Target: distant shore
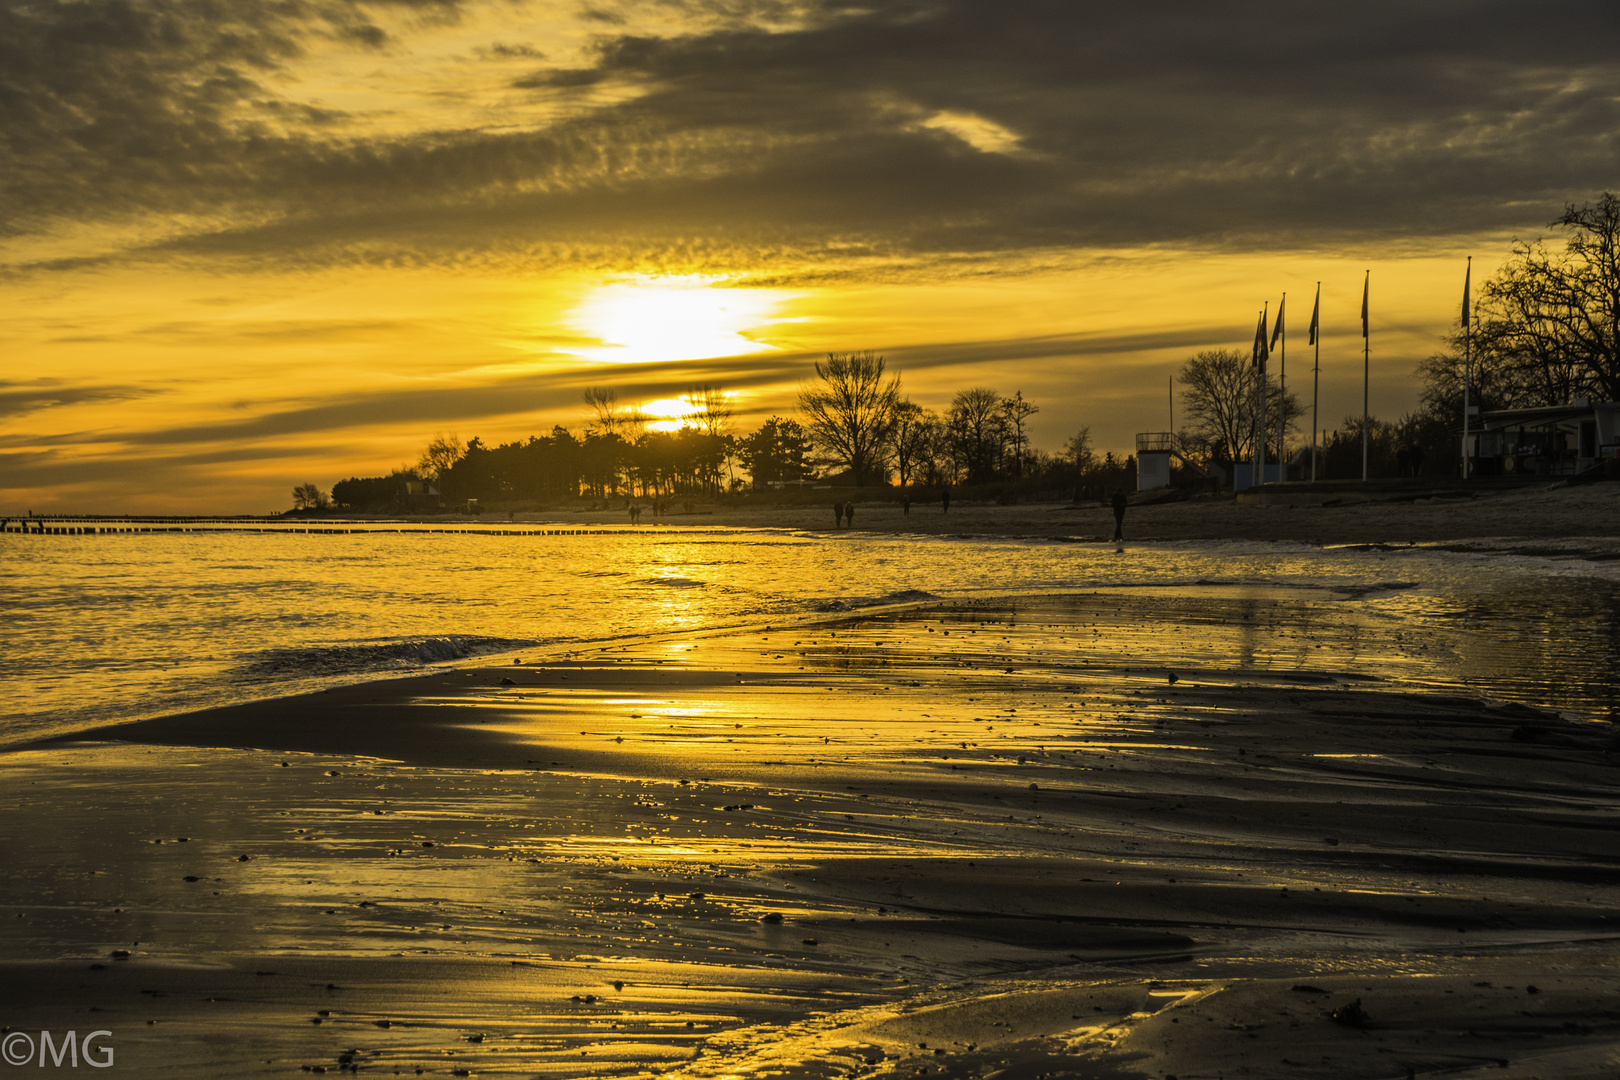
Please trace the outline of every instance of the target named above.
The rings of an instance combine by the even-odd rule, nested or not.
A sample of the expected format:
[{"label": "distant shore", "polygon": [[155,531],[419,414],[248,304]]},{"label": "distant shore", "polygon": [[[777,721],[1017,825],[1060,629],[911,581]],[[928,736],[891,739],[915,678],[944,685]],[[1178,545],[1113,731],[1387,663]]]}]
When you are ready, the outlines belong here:
[{"label": "distant shore", "polygon": [[[1424,498],[1420,501],[1372,501],[1302,496],[1294,504],[1256,505],[1225,496],[1130,505],[1124,523],[1126,540],[1286,541],[1318,545],[1479,543],[1482,549],[1507,550],[1529,541],[1555,541],[1573,552],[1620,555],[1620,484],[1602,483],[1583,487],[1538,487],[1492,492],[1473,498]],[[908,514],[898,503],[856,498],[853,531],[939,535],[1021,536],[1109,541],[1115,525],[1111,508],[1099,503],[1042,503],[1006,505],[953,501],[947,513],[937,501],[912,503]],[[677,510],[662,518],[642,517],[643,524],[789,528],[835,532],[830,507],[789,505],[750,507],[722,503],[696,505],[694,515]],[[516,515],[514,520],[616,522],[627,517],[622,509],[553,515]]]},{"label": "distant shore", "polygon": [[[1124,521],[1126,541],[1282,541],[1320,546],[1425,544],[1476,550],[1604,559],[1620,557],[1620,484],[1605,482],[1582,486],[1536,486],[1418,493],[1414,496],[1379,488],[1324,493],[1307,489],[1270,489],[1262,496],[1206,495],[1167,500],[1154,493],[1134,493]],[[956,497],[947,512],[937,498],[913,499],[908,510],[890,494],[864,494],[857,489],[836,496],[854,503],[853,525],[835,527],[831,496],[824,502],[681,499],[662,517],[645,508],[632,526],[623,496],[605,506],[567,506],[535,511],[393,516],[337,512],[269,517],[107,517],[164,527],[206,522],[221,527],[234,522],[310,527],[393,521],[429,528],[463,525],[640,528],[777,528],[830,534],[869,533],[1047,538],[1087,542],[1110,542],[1114,527],[1113,511],[1101,502],[1056,501],[1003,504]],[[11,518],[11,523],[93,521],[97,518],[62,515],[30,519]]]},{"label": "distant shore", "polygon": [[[1152,492],[1134,495],[1123,525],[1127,541],[1283,541],[1321,546],[1403,544],[1456,545],[1467,550],[1519,552],[1620,559],[1620,484],[1600,483],[1576,487],[1537,486],[1512,489],[1486,489],[1472,495],[1403,497],[1399,492],[1379,491],[1322,494],[1284,489],[1268,494],[1271,504],[1243,501],[1229,494],[1160,502]],[[1023,537],[1108,542],[1114,534],[1113,510],[1100,502],[1041,502],[1007,505],[954,499],[947,512],[937,499],[911,501],[909,511],[891,497],[865,497],[855,490],[846,495],[855,505],[852,527],[835,528],[831,503],[815,504],[693,500],[690,513],[680,503],[664,517],[643,512],[640,526],[781,528],[838,534],[869,532],[947,536]],[[483,515],[459,520],[517,524],[628,525],[628,515],[620,499],[609,509]]]}]

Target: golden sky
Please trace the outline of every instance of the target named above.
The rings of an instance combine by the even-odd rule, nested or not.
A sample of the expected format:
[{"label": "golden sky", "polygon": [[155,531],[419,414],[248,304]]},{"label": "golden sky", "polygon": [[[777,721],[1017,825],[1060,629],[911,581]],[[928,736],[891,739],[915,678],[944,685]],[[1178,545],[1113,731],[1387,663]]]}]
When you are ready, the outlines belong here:
[{"label": "golden sky", "polygon": [[1372,411],[1391,420],[1417,404],[1412,369],[1456,319],[1466,254],[1486,273],[1563,209],[1615,186],[1620,15],[1611,3],[1370,3],[1319,14],[1282,4],[892,3],[655,2],[136,0],[0,5],[0,301],[0,512],[269,512],[286,508],[293,484],[379,474],[411,459],[439,431],[495,443],[584,423],[583,387],[613,385],[625,402],[666,400],[703,381],[734,391],[740,430],[790,409],[815,357],[852,348],[882,352],[915,401],[942,409],[957,390],[980,385],[1035,401],[1034,442],[1051,451],[1083,424],[1103,449],[1131,450],[1133,434],[1169,423],[1168,379],[1196,349],[1248,346],[1259,306],[1289,295],[1289,383],[1310,395],[1304,329],[1317,280],[1323,285],[1322,416],[1328,428],[1361,407],[1361,273],[1372,270]]}]

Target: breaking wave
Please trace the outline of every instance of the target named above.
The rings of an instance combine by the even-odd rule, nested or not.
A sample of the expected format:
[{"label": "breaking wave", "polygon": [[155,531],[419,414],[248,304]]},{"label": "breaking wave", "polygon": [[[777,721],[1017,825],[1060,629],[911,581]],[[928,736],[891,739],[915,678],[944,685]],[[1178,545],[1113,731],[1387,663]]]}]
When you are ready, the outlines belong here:
[{"label": "breaking wave", "polygon": [[244,679],[287,678],[418,669],[425,666],[533,646],[538,641],[473,635],[449,635],[440,637],[413,638],[302,648],[286,648],[262,650],[231,670],[231,674]]},{"label": "breaking wave", "polygon": [[810,600],[805,605],[811,611],[828,613],[852,611],[871,607],[920,602],[942,598],[936,594],[916,589],[906,589],[871,597],[848,597]]}]

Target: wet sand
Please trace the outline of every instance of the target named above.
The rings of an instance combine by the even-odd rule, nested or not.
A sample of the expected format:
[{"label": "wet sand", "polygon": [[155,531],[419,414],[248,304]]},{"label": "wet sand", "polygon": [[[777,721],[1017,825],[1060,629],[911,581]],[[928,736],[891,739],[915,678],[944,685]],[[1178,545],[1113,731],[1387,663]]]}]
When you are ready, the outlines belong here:
[{"label": "wet sand", "polygon": [[[1277,598],[1101,595],[875,613],[843,622],[645,641],[571,659],[448,672],[132,725],[4,755],[3,1017],[18,1032],[110,1029],[120,1071],[151,1075],[265,1076],[351,1068],[382,1075],[601,1076],[1611,1077],[1620,1069],[1619,771],[1614,725],[1443,691],[1394,640],[1368,642],[1354,615]],[[1292,662],[1222,661],[1238,625],[1261,621],[1276,639],[1303,635],[1330,647]]]}]

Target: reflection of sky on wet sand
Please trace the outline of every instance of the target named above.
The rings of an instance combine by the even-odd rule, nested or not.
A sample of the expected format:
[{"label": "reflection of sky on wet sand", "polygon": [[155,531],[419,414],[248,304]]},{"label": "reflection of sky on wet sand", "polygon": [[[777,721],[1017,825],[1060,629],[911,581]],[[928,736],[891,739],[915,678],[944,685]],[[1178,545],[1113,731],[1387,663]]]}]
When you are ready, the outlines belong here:
[{"label": "reflection of sky on wet sand", "polygon": [[137,994],[175,981],[163,973],[234,958],[230,998],[260,1003],[250,1042],[268,1058],[328,1064],[342,1046],[366,1047],[374,1066],[546,1071],[566,1059],[675,1066],[703,1047],[720,1061],[757,1061],[788,1024],[806,1024],[798,1053],[822,1052],[832,1035],[809,1014],[879,1005],[922,986],[1037,971],[1096,981],[1121,969],[1161,973],[1249,963],[1289,970],[1348,952],[1372,967],[1406,964],[1463,928],[1470,949],[1511,949],[1611,933],[1589,877],[1616,806],[1587,746],[1510,738],[1546,719],[1413,692],[1446,686],[1448,664],[1494,636],[1475,621],[1422,634],[1371,604],[1212,588],[1185,595],[1137,590],[1051,603],[987,604],[734,636],[689,634],[613,648],[568,664],[527,663],[458,676],[466,691],[417,699],[420,713],[442,717],[445,754],[465,735],[500,733],[500,768],[387,760],[391,705],[363,706],[353,722],[374,725],[377,758],[143,746],[29,751],[7,759],[10,789],[31,793],[0,822],[7,851],[50,851],[50,860],[20,860],[4,886],[3,955],[101,964],[125,1016],[162,1021],[130,1042],[175,1061],[175,1046],[215,1031],[178,1000]]}]

